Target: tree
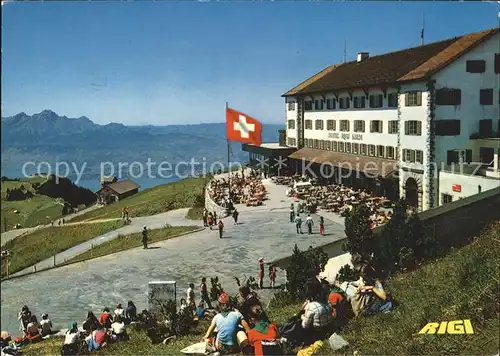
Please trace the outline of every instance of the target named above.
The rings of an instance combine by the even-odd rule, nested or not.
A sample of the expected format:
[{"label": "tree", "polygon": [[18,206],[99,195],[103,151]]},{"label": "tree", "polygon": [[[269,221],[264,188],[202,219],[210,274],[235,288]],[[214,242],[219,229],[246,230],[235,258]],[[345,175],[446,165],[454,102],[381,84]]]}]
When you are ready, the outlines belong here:
[{"label": "tree", "polygon": [[366,205],[361,205],[351,210],[353,211],[345,213],[345,228],[346,240],[342,248],[352,254],[359,254],[364,260],[369,260],[374,249],[375,242],[373,233],[370,227],[370,211]]}]

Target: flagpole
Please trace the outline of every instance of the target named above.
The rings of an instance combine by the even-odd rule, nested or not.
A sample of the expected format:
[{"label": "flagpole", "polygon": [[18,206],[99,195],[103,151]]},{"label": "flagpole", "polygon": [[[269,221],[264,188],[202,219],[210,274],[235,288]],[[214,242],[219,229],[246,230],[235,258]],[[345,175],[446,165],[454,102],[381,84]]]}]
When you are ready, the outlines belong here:
[{"label": "flagpole", "polygon": [[[230,160],[230,142],[228,138],[226,136],[227,142],[227,151],[228,169],[228,182],[229,188],[228,186],[229,199],[231,199],[231,179]],[[226,104],[226,114],[227,116],[228,103],[227,101]],[[227,124],[227,117],[226,119],[226,126]]]},{"label": "flagpole", "polygon": [[422,21],[421,38],[421,44],[423,47],[424,43],[424,38],[425,32],[424,34],[425,28],[425,12],[423,12],[422,17]]}]

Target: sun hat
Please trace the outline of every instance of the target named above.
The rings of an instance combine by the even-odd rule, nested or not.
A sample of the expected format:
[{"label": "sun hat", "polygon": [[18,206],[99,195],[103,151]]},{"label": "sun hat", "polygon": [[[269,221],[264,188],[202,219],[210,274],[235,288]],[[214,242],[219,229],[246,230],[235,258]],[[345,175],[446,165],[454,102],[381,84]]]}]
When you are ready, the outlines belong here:
[{"label": "sun hat", "polygon": [[263,256],[262,258],[261,256],[258,260],[259,262],[264,260]]}]

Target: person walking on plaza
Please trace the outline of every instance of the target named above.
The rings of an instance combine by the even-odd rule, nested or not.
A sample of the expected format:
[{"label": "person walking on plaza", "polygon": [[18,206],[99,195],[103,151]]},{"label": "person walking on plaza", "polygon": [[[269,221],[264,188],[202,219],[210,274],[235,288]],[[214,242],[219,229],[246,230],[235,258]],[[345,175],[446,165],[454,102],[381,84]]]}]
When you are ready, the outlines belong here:
[{"label": "person walking on plaza", "polygon": [[263,287],[264,268],[264,263],[265,265],[264,258],[262,257],[258,259],[259,265],[259,275],[258,273],[259,281],[259,288],[262,289]]},{"label": "person walking on plaza", "polygon": [[142,237],[143,249],[148,249],[148,231],[146,225],[144,225],[143,228],[142,233]]},{"label": "person walking on plaza", "polygon": [[312,234],[313,221],[311,216],[310,215],[309,213],[306,219],[306,223],[308,231],[308,234]]},{"label": "person walking on plaza", "polygon": [[208,292],[208,290],[206,282],[206,277],[203,277],[201,280],[200,291],[201,297],[201,301],[206,303],[207,307],[210,309],[212,309],[212,307]]},{"label": "person walking on plaza", "polygon": [[204,227],[207,227],[208,226],[207,221],[207,211],[205,208],[202,213],[202,218]]},{"label": "person walking on plaza", "polygon": [[237,225],[238,223],[238,219],[239,213],[236,208],[233,213],[234,224]]},{"label": "person walking on plaza", "polygon": [[210,230],[212,230],[212,225],[213,227],[214,223],[213,217],[211,212],[208,213],[208,219],[207,217],[208,223],[209,228],[210,226]]},{"label": "person walking on plaza", "polygon": [[300,214],[297,214],[296,218],[295,216],[295,222],[297,233],[297,234],[301,234],[303,233],[301,227],[302,221],[302,217],[301,219]]},{"label": "person walking on plaza", "polygon": [[190,282],[189,287],[187,290],[187,304],[189,308],[193,310],[196,309],[195,295],[194,288],[194,284]]},{"label": "person walking on plaza", "polygon": [[295,218],[295,212],[294,205],[295,204],[291,203],[290,210],[290,222],[293,223]]},{"label": "person walking on plaza", "polygon": [[220,239],[222,239],[224,225],[222,221],[223,220],[219,220],[218,226]]},{"label": "person walking on plaza", "polygon": [[320,235],[324,236],[325,235],[324,226],[324,218],[321,216],[320,215],[319,228]]},{"label": "person walking on plaza", "polygon": [[213,214],[214,220],[215,224],[217,221],[217,214],[215,210]]},{"label": "person walking on plaza", "polygon": [[275,264],[271,264],[269,267],[269,275],[271,287],[272,288],[274,289],[275,287],[275,282],[276,278],[277,268]]}]

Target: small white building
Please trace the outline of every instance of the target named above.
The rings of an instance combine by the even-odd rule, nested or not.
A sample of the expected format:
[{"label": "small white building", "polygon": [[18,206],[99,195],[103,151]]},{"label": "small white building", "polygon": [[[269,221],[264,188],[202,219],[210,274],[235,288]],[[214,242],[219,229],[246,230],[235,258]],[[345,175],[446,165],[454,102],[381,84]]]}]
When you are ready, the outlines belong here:
[{"label": "small white building", "polygon": [[[360,52],[355,61],[329,66],[284,94],[286,109],[286,145],[298,149],[288,157],[295,159],[296,168],[308,169],[320,174],[331,173],[332,180],[359,187],[366,187],[391,198],[406,197],[410,204],[424,210],[482,191],[500,186],[499,156],[500,144],[500,29],[491,29],[421,46],[375,56]],[[346,176],[345,171],[351,171],[351,176]],[[308,166],[302,162],[315,162]]]}]

